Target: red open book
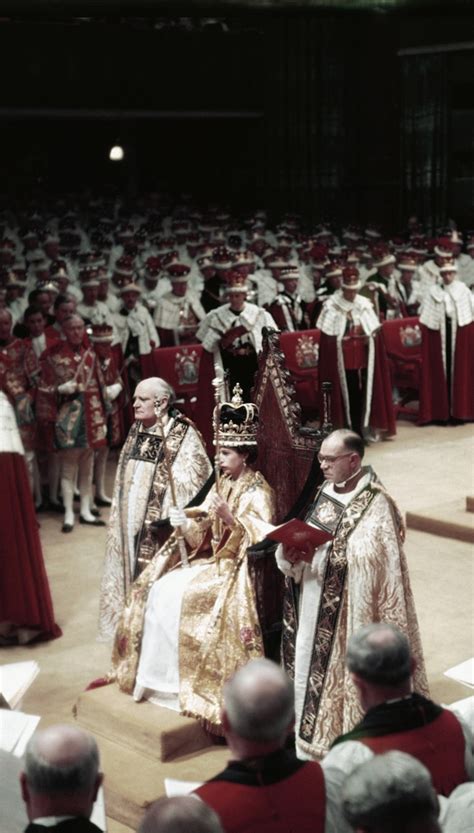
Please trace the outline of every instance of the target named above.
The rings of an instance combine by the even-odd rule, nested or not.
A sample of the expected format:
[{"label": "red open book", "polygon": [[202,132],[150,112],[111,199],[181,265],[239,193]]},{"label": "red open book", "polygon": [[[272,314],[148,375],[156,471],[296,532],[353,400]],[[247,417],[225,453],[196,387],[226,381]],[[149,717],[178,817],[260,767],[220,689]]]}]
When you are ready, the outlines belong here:
[{"label": "red open book", "polygon": [[333,536],[328,532],[312,526],[298,519],[293,519],[277,527],[267,533],[267,537],[285,545],[297,549],[305,550],[310,545],[316,548],[332,540]]}]

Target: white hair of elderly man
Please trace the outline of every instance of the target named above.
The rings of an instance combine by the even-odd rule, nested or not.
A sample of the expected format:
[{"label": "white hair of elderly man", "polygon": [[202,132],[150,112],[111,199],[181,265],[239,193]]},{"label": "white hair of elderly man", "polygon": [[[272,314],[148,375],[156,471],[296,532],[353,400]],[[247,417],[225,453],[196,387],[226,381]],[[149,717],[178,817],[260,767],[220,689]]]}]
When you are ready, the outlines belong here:
[{"label": "white hair of elderly man", "polygon": [[374,758],[358,767],[346,780],[342,792],[342,808],[345,818],[357,833],[442,833],[438,820],[439,804],[429,771],[418,760],[403,752],[391,751],[374,757]]}]

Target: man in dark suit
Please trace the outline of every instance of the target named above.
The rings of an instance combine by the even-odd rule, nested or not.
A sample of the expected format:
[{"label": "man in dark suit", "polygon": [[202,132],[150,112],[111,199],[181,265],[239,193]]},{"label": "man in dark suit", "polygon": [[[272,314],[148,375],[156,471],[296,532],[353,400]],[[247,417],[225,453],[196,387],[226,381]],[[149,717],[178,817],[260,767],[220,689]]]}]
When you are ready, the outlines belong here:
[{"label": "man in dark suit", "polygon": [[69,725],[55,725],[35,733],[27,746],[24,768],[20,775],[21,791],[30,823],[24,833],[39,833],[43,831],[62,833],[100,833],[99,828],[90,821],[93,805],[104,776],[99,770],[99,755],[97,745],[93,737],[80,729]]}]

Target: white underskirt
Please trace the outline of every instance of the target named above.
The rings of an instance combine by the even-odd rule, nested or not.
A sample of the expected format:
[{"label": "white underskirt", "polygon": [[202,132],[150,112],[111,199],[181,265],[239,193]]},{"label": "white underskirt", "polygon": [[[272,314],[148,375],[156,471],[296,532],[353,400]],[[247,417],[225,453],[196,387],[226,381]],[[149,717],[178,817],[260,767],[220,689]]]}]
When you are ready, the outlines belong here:
[{"label": "white underskirt", "polygon": [[134,692],[134,700],[146,699],[156,704],[179,711],[179,632],[182,602],[188,585],[202,570],[207,569],[207,563],[189,567],[178,569],[167,574],[154,583],[149,595],[145,614],[141,653]]}]

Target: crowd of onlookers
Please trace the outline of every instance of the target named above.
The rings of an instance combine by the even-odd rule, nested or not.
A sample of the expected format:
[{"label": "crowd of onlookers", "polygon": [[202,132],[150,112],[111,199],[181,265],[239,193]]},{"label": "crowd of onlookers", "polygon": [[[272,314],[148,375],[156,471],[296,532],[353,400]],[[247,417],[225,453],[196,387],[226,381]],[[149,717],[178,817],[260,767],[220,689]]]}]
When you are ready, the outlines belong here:
[{"label": "crowd of onlookers", "polygon": [[[297,759],[294,748],[294,695],[292,682],[278,665],[266,659],[254,660],[239,669],[224,687],[222,721],[230,759],[226,768],[185,797],[160,798],[147,809],[138,828],[139,833],[261,833],[286,833],[290,831],[338,833],[353,830],[362,833],[465,833],[472,829],[474,802],[472,733],[466,719],[411,690],[414,662],[406,637],[392,625],[380,623],[361,627],[350,640],[346,661],[365,712],[362,721],[337,740],[321,762]],[[38,731],[28,744],[20,787],[30,821],[27,833],[47,829],[62,831],[98,831],[89,818],[104,775],[100,770],[98,746],[93,737],[75,726],[57,725]],[[200,779],[197,763],[195,777]]]},{"label": "crowd of onlookers", "polygon": [[[59,413],[69,425],[72,411],[82,445],[95,451],[96,501],[92,493],[92,460],[74,460],[73,482],[82,481],[83,500],[80,513],[83,523],[99,524],[98,509],[110,504],[104,480],[108,446],[119,446],[130,423],[129,400],[142,374],[142,359],[157,349],[201,342],[219,366],[230,373],[231,388],[236,379],[242,383],[245,397],[249,394],[265,325],[291,332],[319,327],[330,337],[345,324],[348,332],[372,337],[377,321],[417,315],[425,308],[426,328],[440,343],[429,347],[447,378],[444,395],[432,381],[427,395],[437,402],[445,396],[442,407],[427,403],[424,421],[472,418],[469,403],[456,404],[456,391],[466,388],[464,360],[472,326],[471,288],[474,284],[474,232],[461,233],[453,223],[429,237],[414,216],[400,236],[383,234],[377,227],[337,226],[323,222],[309,228],[291,214],[274,224],[263,210],[239,217],[217,207],[198,210],[188,202],[170,204],[151,194],[129,205],[120,200],[68,198],[21,205],[0,214],[0,386],[13,404],[21,432],[37,508],[45,503],[45,482],[49,487],[49,507],[62,512],[65,495],[68,503],[63,521],[67,532],[74,523],[69,497],[71,478],[63,478],[64,465],[52,451],[77,448],[77,437],[53,435],[52,425]],[[97,373],[77,372],[69,347],[77,355],[77,333],[67,334],[75,315],[83,321],[82,343],[96,355]],[[352,424],[363,389],[353,391],[344,351],[347,381],[340,379],[345,404],[339,422],[362,432],[369,426]],[[83,393],[85,429],[73,407],[65,407]],[[87,411],[96,386],[100,401],[95,415]],[[381,429],[393,434],[393,416],[389,415]],[[367,302],[375,317],[370,326],[364,319]],[[90,437],[90,421],[100,423],[96,438]],[[354,370],[366,372],[367,357]],[[62,367],[64,355],[71,364],[67,374]],[[337,321],[330,301],[337,298]]]},{"label": "crowd of onlookers", "polygon": [[[0,216],[0,306],[9,310],[17,335],[37,338],[35,323],[30,322],[31,308],[40,309],[52,337],[59,335],[62,321],[71,313],[57,301],[58,296],[69,296],[75,308],[90,325],[107,322],[114,330],[114,339],[125,348],[130,335],[119,313],[143,308],[149,314],[140,316],[140,352],[146,351],[150,345],[181,343],[193,335],[205,314],[225,300],[228,285],[238,274],[248,278],[248,300],[272,308],[280,292],[297,299],[298,309],[291,308],[292,321],[282,321],[283,329],[313,326],[323,300],[340,288],[344,267],[356,266],[364,292],[372,299],[378,313],[385,317],[416,314],[424,294],[446,259],[453,260],[460,279],[470,288],[474,283],[474,231],[466,231],[465,239],[453,223],[429,238],[416,218],[410,218],[407,229],[399,236],[388,236],[373,226],[365,228],[351,225],[342,228],[323,222],[308,230],[297,217],[289,215],[274,225],[263,210],[246,217],[237,217],[217,208],[200,211],[186,205],[164,205],[153,197],[131,206],[104,200],[50,202],[37,211],[27,205],[15,211],[4,211]],[[189,320],[168,320],[174,316],[166,303],[171,296],[188,299]],[[176,302],[181,311],[184,303]]]}]

